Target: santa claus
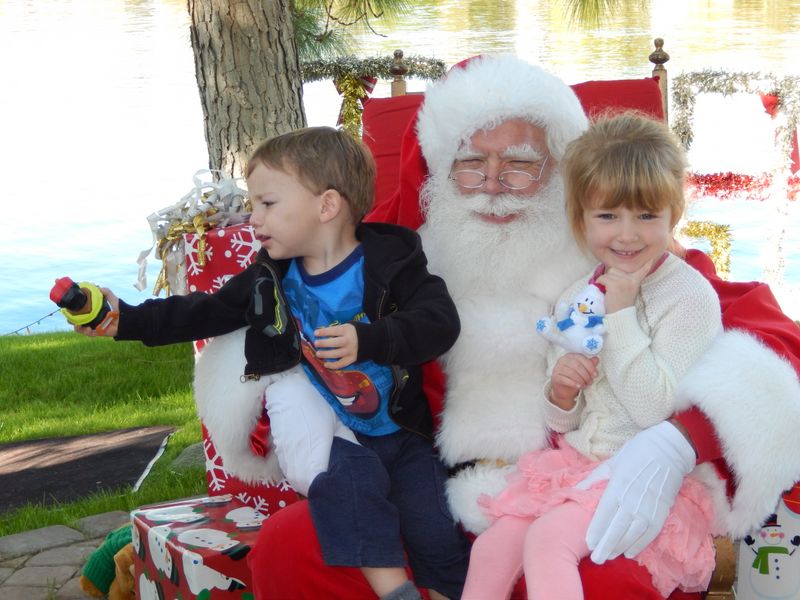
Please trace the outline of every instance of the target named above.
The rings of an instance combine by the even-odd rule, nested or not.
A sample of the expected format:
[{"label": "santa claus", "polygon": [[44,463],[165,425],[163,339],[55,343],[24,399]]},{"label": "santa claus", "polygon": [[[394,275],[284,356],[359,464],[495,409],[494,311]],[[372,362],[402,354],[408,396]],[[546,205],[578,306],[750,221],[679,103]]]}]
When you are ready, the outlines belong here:
[{"label": "santa claus", "polygon": [[[518,457],[549,442],[539,400],[545,381],[545,340],[534,333],[537,316],[548,314],[561,291],[591,267],[570,236],[563,205],[563,185],[558,166],[567,144],[584,130],[588,122],[573,91],[557,78],[514,57],[482,57],[456,69],[428,90],[413,131],[404,142],[404,186],[390,204],[378,208],[377,216],[419,227],[432,272],[443,276],[459,310],[463,330],[456,344],[441,362],[447,380],[437,440],[440,454],[452,473],[446,493],[454,516],[471,532],[480,532],[487,524],[475,501],[479,494],[498,492]],[[717,278],[710,260],[699,252],[686,251],[683,257],[707,276],[719,294],[727,331],[679,385],[679,398],[685,410],[668,421],[639,434],[593,474],[610,480],[588,533],[593,558],[580,565],[587,598],[659,598],[646,571],[631,558],[657,535],[683,478],[693,470],[715,490],[719,532],[743,536],[771,513],[781,493],[800,477],[800,440],[795,431],[800,419],[800,329],[781,313],[766,285],[728,283]],[[248,557],[258,598],[374,598],[358,569],[331,568],[323,565],[305,503],[297,503],[272,516],[264,525],[257,545]],[[474,172],[473,181],[453,180],[454,170]]]}]

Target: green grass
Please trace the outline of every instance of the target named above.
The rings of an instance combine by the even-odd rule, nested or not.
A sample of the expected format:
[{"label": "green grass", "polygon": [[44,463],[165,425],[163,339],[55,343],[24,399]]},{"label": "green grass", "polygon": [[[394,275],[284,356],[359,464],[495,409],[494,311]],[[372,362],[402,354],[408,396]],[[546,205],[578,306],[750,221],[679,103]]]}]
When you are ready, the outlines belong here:
[{"label": "green grass", "polygon": [[93,493],[81,501],[56,505],[32,504],[0,515],[0,536],[54,524],[72,524],[81,517],[113,510],[129,510],[143,504],[205,493],[204,469],[198,467],[182,473],[171,472],[169,464],[184,448],[202,439],[191,391],[193,360],[189,343],[150,349],[136,342],[115,342],[110,339],[84,337],[71,332],[59,333],[0,337],[0,443],[94,433],[139,426],[171,425],[177,428],[163,455],[138,491],[134,493],[129,486],[110,492]]}]

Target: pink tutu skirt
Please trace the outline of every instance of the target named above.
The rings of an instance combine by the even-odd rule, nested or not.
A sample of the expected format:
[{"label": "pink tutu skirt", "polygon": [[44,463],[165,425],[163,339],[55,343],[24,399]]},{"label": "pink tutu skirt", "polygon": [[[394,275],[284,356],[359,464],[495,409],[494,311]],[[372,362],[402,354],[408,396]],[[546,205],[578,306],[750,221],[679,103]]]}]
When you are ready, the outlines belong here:
[{"label": "pink tutu skirt", "polygon": [[[688,592],[703,591],[707,589],[715,564],[715,553],[711,532],[713,509],[708,492],[702,484],[690,478],[686,478],[660,534],[634,559],[651,573],[654,586],[666,598],[676,587]],[[507,487],[495,497],[481,496],[478,503],[491,522],[506,515],[534,519],[568,500],[576,502],[594,512],[607,482],[599,482],[587,490],[578,490],[573,487],[592,472],[599,462],[585,457],[562,440],[559,448],[531,452],[520,458],[516,471],[509,475]]]}]

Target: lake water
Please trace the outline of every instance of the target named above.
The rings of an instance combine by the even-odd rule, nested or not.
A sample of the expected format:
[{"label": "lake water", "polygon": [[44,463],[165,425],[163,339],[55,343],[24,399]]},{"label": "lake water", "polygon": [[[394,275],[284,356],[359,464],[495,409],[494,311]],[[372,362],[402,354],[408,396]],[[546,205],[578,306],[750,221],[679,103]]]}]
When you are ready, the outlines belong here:
[{"label": "lake water", "polygon": [[[0,169],[3,176],[0,251],[0,335],[33,323],[29,331],[36,332],[68,328],[59,314],[36,322],[55,308],[47,297],[54,279],[65,275],[106,285],[130,302],[140,302],[151,295],[132,288],[137,275],[136,257],[152,243],[146,216],[178,201],[192,186],[192,174],[208,165],[184,0],[0,0],[0,50],[3,84],[0,94]],[[388,55],[395,49],[444,60],[448,65],[480,52],[513,52],[558,74],[568,82],[645,76],[651,70],[647,58],[654,37],[663,37],[672,59],[667,65],[671,75],[708,68],[798,75],[797,58],[800,54],[800,0],[706,0],[654,0],[648,3],[631,2],[599,31],[587,31],[567,24],[559,0],[414,1],[411,15],[391,27],[375,24],[384,37],[360,35],[361,56]],[[693,209],[693,216],[733,226],[733,279],[760,279],[779,253],[785,265],[776,289],[787,311],[800,318],[793,301],[800,283],[800,250],[798,202],[780,210],[759,202],[702,200]],[[694,121],[697,138],[690,157],[696,171],[761,172],[771,165],[772,132],[769,120],[754,97],[737,97],[724,101],[713,97],[698,103]],[[306,85],[305,100],[309,125],[334,124],[340,102],[330,82]],[[147,283],[153,285],[159,266],[151,259]],[[389,95],[385,81],[378,86],[375,95]],[[424,89],[424,82],[411,80],[410,89]]]}]

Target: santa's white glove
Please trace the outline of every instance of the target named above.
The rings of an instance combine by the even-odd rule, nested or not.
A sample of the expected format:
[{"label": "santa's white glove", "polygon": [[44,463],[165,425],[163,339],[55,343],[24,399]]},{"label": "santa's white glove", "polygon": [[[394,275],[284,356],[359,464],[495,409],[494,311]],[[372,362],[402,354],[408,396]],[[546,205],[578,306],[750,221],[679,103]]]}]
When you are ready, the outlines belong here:
[{"label": "santa's white glove", "polygon": [[587,531],[586,542],[592,551],[591,559],[599,565],[622,554],[629,558],[634,557],[650,543],[660,532],[685,477],[695,467],[696,457],[692,446],[677,428],[667,421],[640,432],[630,440],[612,457],[600,465],[585,479],[575,487],[586,490],[595,482],[605,479],[609,481]]}]

